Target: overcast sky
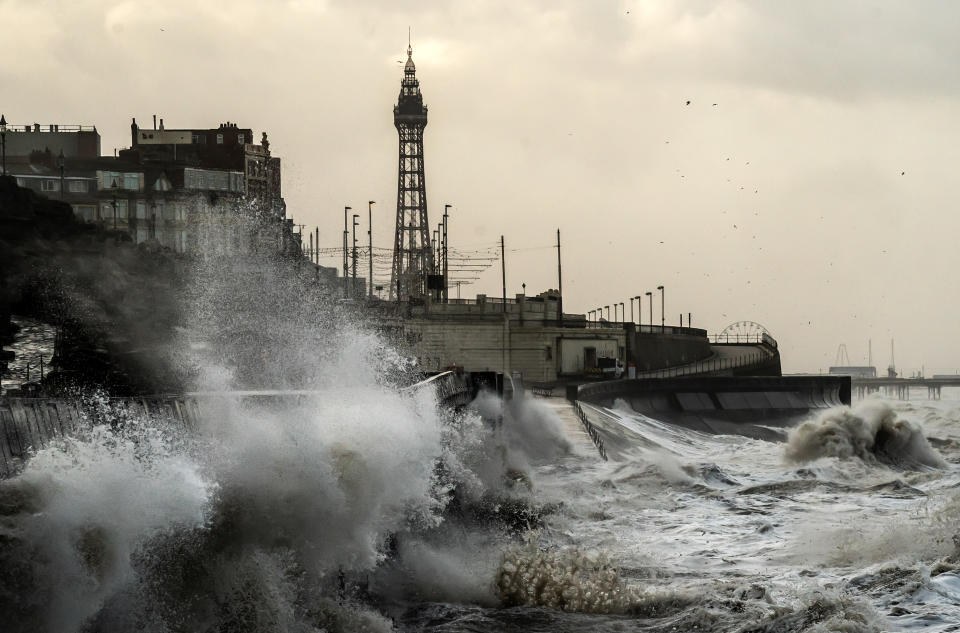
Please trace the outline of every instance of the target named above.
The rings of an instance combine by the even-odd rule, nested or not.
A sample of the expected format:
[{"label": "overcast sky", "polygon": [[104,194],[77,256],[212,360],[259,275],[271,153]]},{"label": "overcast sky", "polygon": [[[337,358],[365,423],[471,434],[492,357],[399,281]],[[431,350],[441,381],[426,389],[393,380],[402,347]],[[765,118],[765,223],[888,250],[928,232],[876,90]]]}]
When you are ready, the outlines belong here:
[{"label": "overcast sky", "polygon": [[[367,199],[376,199],[374,245],[391,246],[396,203],[397,136],[392,121],[410,25],[418,76],[430,112],[425,137],[428,200],[434,225],[445,203],[452,203],[451,244],[466,249],[492,247],[506,235],[508,294],[556,287],[555,230],[563,232],[565,309],[582,312],[666,285],[667,323],[691,311],[694,325],[716,332],[735,320],[763,323],[780,342],[784,371],[825,371],[844,342],[854,364],[866,363],[867,341],[872,338],[875,365],[886,367],[892,336],[902,371],[953,372],[960,368],[958,276],[960,261],[956,168],[960,165],[960,2],[635,1],[465,2],[191,0],[187,1],[0,0],[0,109],[11,123],[95,123],[106,154],[128,145],[130,116],[146,126],[155,113],[170,127],[211,127],[228,120],[269,134],[273,153],[283,158],[283,185],[289,213],[299,223],[320,227],[322,246],[340,245],[344,204],[365,211]],[[498,265],[461,293],[500,295]]]}]

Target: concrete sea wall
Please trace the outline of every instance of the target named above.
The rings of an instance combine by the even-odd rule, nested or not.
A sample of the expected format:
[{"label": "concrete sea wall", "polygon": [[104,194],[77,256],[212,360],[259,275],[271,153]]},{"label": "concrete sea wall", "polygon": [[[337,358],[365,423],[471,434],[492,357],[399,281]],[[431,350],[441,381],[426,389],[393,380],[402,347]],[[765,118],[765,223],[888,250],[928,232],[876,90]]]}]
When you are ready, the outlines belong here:
[{"label": "concrete sea wall", "polygon": [[[33,451],[45,448],[59,438],[74,436],[81,429],[97,423],[97,417],[104,408],[97,403],[77,398],[32,398],[0,397],[0,480],[16,473]],[[155,417],[187,433],[198,428],[204,414],[204,404],[224,397],[259,403],[297,402],[303,398],[313,396],[318,392],[296,391],[248,391],[164,396],[120,398],[108,399],[109,406],[116,415],[142,419]],[[422,389],[433,389],[440,406],[453,408],[465,405],[475,396],[478,385],[469,374],[444,372],[407,388],[410,392]]]}]

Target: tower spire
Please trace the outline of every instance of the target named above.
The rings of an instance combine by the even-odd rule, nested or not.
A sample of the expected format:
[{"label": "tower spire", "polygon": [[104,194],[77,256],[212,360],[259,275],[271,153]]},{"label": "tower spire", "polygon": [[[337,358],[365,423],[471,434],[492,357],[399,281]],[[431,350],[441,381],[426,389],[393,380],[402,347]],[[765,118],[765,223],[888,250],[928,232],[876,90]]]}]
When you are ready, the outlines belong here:
[{"label": "tower spire", "polygon": [[412,45],[408,28],[408,58],[406,62],[399,96],[394,109],[394,121],[399,137],[398,190],[395,237],[390,292],[391,297],[398,301],[421,298],[427,294],[429,277],[433,274],[434,259],[430,241],[430,225],[428,220],[424,165],[423,132],[427,122],[427,108],[424,104],[412,56]]}]

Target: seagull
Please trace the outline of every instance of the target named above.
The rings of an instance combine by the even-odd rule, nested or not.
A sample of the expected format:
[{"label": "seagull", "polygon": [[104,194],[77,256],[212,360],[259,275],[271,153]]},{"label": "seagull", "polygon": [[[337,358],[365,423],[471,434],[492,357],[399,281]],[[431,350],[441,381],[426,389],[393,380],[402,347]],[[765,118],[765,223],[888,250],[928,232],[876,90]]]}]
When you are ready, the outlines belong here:
[{"label": "seagull", "polygon": [[902,171],[901,174],[901,176],[905,175],[905,171]]},{"label": "seagull", "polygon": [[688,107],[691,103],[691,101],[689,100],[688,101],[687,99],[686,104]]}]

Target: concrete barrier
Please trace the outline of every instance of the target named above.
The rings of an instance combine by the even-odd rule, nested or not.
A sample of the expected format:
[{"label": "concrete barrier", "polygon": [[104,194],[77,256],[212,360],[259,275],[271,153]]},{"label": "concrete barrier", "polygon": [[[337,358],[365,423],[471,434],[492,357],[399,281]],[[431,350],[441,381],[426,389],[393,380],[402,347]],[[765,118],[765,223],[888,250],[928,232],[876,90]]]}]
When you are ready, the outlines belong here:
[{"label": "concrete barrier", "polygon": [[[32,452],[46,447],[58,438],[73,436],[81,427],[96,424],[104,408],[80,398],[32,398],[0,397],[0,480],[15,474]],[[261,390],[263,391],[199,392],[181,395],[108,399],[108,403],[114,419],[155,417],[186,432],[197,429],[201,419],[204,401],[226,397],[254,403],[269,403],[279,401],[296,403],[320,393],[315,391],[295,391]],[[440,406],[454,408],[470,403],[476,394],[477,386],[469,373],[444,372],[406,388],[407,393],[423,389],[434,389]]]},{"label": "concrete barrier", "polygon": [[613,407],[618,400],[628,404],[633,410],[644,415],[706,433],[740,434],[763,439],[782,439],[783,434],[768,427],[789,427],[819,410],[851,403],[850,378],[845,376],[734,377],[724,376],[701,376],[655,380],[621,380],[587,384],[568,389],[568,398],[606,407]]},{"label": "concrete barrier", "polygon": [[[95,407],[86,406],[80,398],[0,398],[0,478],[6,478],[16,472],[32,451],[44,448],[58,438],[74,435],[81,426],[88,425],[96,420]],[[189,397],[166,397],[130,398],[109,400],[119,413],[133,417],[157,416],[186,428],[195,428],[200,415],[197,402]]]}]

